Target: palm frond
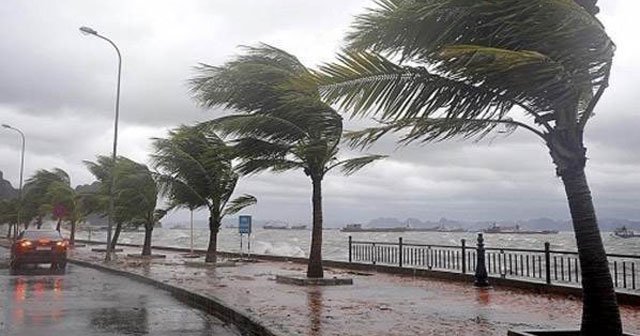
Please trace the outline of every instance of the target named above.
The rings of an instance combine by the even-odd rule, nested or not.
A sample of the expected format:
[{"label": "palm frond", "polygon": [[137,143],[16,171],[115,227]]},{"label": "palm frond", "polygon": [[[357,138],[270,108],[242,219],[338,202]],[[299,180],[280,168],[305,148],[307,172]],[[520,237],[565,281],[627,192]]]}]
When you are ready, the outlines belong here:
[{"label": "palm frond", "polygon": [[229,202],[229,204],[225,208],[222,213],[222,217],[233,214],[237,213],[247,207],[257,204],[257,200],[254,196],[247,194],[238,197]]},{"label": "palm frond", "polygon": [[510,96],[503,92],[474,85],[468,82],[452,79],[429,71],[421,67],[399,66],[378,54],[367,52],[354,52],[348,51],[339,56],[340,63],[324,65],[318,78],[321,94],[330,104],[338,104],[339,108],[351,111],[353,116],[362,116],[369,113],[383,120],[394,120],[441,114],[451,118],[467,115],[478,114],[488,117],[501,117],[509,111],[519,97]]},{"label": "palm frond", "polygon": [[519,126],[533,132],[544,139],[544,135],[525,124],[509,118],[505,118],[500,120],[488,119],[467,119],[427,118],[415,118],[383,123],[379,126],[367,128],[362,130],[347,132],[345,138],[351,148],[367,148],[386,134],[403,132],[399,140],[399,145],[407,145],[416,141],[421,143],[441,141],[454,138],[471,139],[480,140],[497,130],[497,135],[507,136],[512,134]]},{"label": "palm frond", "polygon": [[340,161],[329,167],[327,170],[328,171],[335,167],[340,167],[341,171],[346,175],[351,175],[359,170],[372,163],[378,160],[389,157],[385,155],[368,155],[364,156]]}]

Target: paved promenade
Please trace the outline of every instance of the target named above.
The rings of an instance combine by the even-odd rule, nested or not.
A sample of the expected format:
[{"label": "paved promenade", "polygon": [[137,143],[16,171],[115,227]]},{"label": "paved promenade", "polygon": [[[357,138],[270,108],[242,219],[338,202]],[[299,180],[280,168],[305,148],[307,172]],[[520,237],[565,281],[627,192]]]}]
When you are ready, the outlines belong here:
[{"label": "paved promenade", "polygon": [[[238,263],[234,266],[221,267],[205,266],[202,259],[184,259],[179,252],[153,251],[167,255],[166,259],[141,260],[125,257],[126,253],[140,253],[140,249],[126,247],[109,266],[147,276],[160,281],[218,298],[224,303],[258,319],[262,324],[275,331],[296,335],[491,335],[506,335],[508,329],[571,328],[578,328],[581,312],[581,301],[563,296],[535,294],[519,290],[505,289],[477,290],[469,284],[375,273],[353,273],[340,269],[327,269],[324,276],[351,277],[355,280],[353,286],[315,287],[301,287],[276,283],[275,275],[304,274],[306,266],[301,264],[265,261],[254,263]],[[640,308],[621,307],[626,332],[640,333]],[[102,263],[103,254],[90,251],[90,246],[73,251],[74,258],[97,263]]]}]

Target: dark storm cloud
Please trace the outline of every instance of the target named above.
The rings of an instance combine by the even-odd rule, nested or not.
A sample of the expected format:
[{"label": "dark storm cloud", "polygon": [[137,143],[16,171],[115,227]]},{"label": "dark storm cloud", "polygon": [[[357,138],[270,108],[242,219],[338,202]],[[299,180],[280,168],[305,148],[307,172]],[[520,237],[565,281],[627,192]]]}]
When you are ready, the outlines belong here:
[{"label": "dark storm cloud", "polygon": [[[61,167],[71,173],[74,183],[90,183],[92,178],[82,164],[82,160],[93,160],[97,154],[108,154],[111,147],[116,65],[116,54],[106,42],[78,33],[78,26],[89,25],[114,40],[123,53],[120,153],[143,162],[147,160],[151,137],[164,136],[169,128],[211,118],[224,112],[200,110],[189,97],[187,81],[198,63],[220,64],[239,51],[236,47],[263,41],[285,49],[310,66],[331,60],[354,15],[373,3],[367,0],[328,1],[270,0],[214,1],[30,1],[8,0],[0,8],[0,121],[22,128],[28,136],[27,175],[39,168]],[[381,216],[412,217],[435,219],[443,216],[464,219],[512,219],[545,216],[567,219],[568,213],[563,190],[545,146],[539,139],[524,131],[518,131],[513,136],[474,143],[458,141],[398,148],[392,137],[385,138],[368,152],[390,154],[388,158],[348,178],[332,172],[324,181],[325,216],[332,226]],[[618,47],[610,86],[587,129],[588,173],[600,216],[640,218],[640,160],[636,84],[640,79],[640,66],[636,61],[640,51],[633,32],[640,28],[634,15],[640,8],[635,2],[617,0],[603,4],[601,18]],[[241,180],[238,192],[255,194],[260,203],[250,210],[258,217],[304,222],[310,219],[310,181],[300,171],[277,175],[266,173]],[[0,168],[15,186],[18,174],[19,142],[16,134],[0,130]],[[348,128],[357,128],[368,122],[356,120],[348,122]],[[168,220],[180,219],[183,213],[171,214]],[[359,156],[357,151],[346,151],[345,156]]]}]

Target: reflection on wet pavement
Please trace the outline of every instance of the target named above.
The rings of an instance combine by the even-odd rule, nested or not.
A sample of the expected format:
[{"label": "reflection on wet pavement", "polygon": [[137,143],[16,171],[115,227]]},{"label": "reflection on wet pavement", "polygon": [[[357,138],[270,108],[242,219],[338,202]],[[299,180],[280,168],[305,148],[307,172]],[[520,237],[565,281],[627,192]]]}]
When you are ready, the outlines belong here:
[{"label": "reflection on wet pavement", "polygon": [[[203,312],[184,305],[163,291],[125,278],[104,273],[95,270],[69,265],[66,275],[54,275],[46,268],[31,268],[21,271],[19,275],[10,275],[7,269],[0,270],[0,336],[37,336],[60,335],[68,336],[113,335],[178,335],[182,336],[223,335],[241,335],[236,329]],[[0,260],[6,258],[6,250],[0,248]]]},{"label": "reflection on wet pavement", "polygon": [[310,288],[307,295],[308,301],[310,326],[309,333],[310,336],[318,336],[322,335],[321,322],[323,311],[322,288]]}]

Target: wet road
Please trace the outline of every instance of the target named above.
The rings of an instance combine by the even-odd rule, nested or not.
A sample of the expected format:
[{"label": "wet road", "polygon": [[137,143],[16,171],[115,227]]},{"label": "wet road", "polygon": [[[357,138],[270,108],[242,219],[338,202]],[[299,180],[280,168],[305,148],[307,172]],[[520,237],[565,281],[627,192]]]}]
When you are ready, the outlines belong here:
[{"label": "wet road", "polygon": [[[0,335],[38,336],[43,335],[161,335],[201,336],[206,335],[241,335],[236,329],[205,313],[182,304],[166,292],[125,278],[69,264],[66,275],[51,275],[48,269],[43,268],[26,270],[19,275],[10,276],[8,269],[0,269]],[[5,261],[8,256],[8,251],[0,247],[0,261]]]}]

